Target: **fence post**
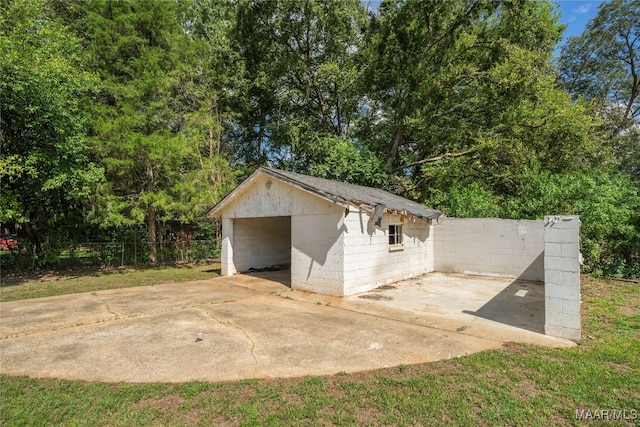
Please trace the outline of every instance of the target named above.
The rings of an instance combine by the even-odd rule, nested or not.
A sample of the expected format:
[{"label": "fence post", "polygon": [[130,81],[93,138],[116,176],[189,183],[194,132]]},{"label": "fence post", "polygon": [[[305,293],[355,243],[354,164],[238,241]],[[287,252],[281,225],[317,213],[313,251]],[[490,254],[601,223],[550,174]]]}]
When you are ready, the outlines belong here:
[{"label": "fence post", "polygon": [[35,271],[35,267],[36,251],[36,244],[32,244],[32,271]]},{"label": "fence post", "polygon": [[121,246],[121,267],[123,267],[124,263],[124,243],[122,243]]}]

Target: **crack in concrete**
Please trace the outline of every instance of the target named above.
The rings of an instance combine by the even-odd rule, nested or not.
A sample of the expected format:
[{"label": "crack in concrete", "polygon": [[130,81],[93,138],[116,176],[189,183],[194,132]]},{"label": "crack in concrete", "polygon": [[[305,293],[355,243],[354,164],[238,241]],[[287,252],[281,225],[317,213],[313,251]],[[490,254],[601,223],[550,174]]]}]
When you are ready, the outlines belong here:
[{"label": "crack in concrete", "polygon": [[107,312],[108,312],[114,316],[114,320],[117,320],[119,318],[119,314],[113,311],[108,304],[106,304],[106,308]]},{"label": "crack in concrete", "polygon": [[222,325],[228,325],[234,328],[242,331],[245,336],[251,343],[251,352],[250,350],[251,355],[254,360],[254,372],[258,372],[258,361],[255,352],[256,343],[251,337],[245,328],[242,327],[231,322],[231,320],[227,320],[227,322],[223,322],[217,318],[209,312],[207,312],[208,316],[214,320]]},{"label": "crack in concrete", "polygon": [[82,327],[116,321],[121,321],[141,317],[151,316],[175,311],[179,311],[194,308],[199,308],[203,306],[220,304],[230,302],[235,302],[235,299],[215,302],[194,304],[192,305],[150,312],[138,313],[127,315],[121,315],[111,310],[108,304],[106,304],[107,312],[115,316],[102,319],[98,318],[91,321],[79,322],[71,324],[63,325],[44,330],[42,329],[20,333],[4,335],[0,337],[0,341],[8,339],[16,338],[39,334],[59,331],[78,327]]},{"label": "crack in concrete", "polygon": [[95,297],[99,301],[104,304],[105,304],[106,310],[109,314],[113,315],[115,320],[119,319],[119,314],[115,312],[111,309],[109,305],[106,301],[106,299],[100,297],[96,292],[92,292],[91,295]]}]

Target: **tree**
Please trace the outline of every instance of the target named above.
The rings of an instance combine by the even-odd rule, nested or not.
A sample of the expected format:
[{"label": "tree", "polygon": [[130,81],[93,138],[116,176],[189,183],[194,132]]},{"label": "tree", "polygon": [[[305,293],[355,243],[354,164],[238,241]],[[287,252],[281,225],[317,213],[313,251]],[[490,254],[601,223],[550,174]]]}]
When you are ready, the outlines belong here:
[{"label": "tree", "polygon": [[322,164],[337,137],[345,144],[353,144],[354,151],[362,150],[352,139],[354,126],[359,114],[361,97],[358,92],[359,75],[355,58],[360,46],[363,30],[366,26],[366,10],[358,0],[306,0],[300,1],[277,0],[264,2],[254,1],[243,1],[239,3],[236,37],[247,67],[247,74],[250,81],[249,96],[249,108],[245,113],[243,122],[246,132],[245,143],[255,147],[253,156],[260,164],[269,161],[278,166],[308,173],[313,165]]},{"label": "tree", "polygon": [[233,162],[237,167],[239,120],[240,113],[245,107],[246,80],[244,76],[244,64],[232,37],[236,13],[235,4],[230,0],[211,2],[203,0],[195,0],[186,3],[184,10],[183,27],[191,42],[192,49],[186,63],[178,100],[184,113],[184,121],[181,132],[185,137],[188,144],[193,144],[198,156],[198,166],[190,178],[182,182],[186,192],[192,189],[191,199],[196,208],[191,213],[200,214],[215,204],[235,186],[235,175],[229,165]]},{"label": "tree", "polygon": [[640,0],[614,0],[600,4],[597,16],[589,21],[581,36],[571,38],[563,48],[559,60],[560,82],[575,98],[582,97],[592,102],[594,112],[604,120],[603,129],[608,135],[621,169],[636,179],[640,179],[640,18]]},{"label": "tree", "polygon": [[561,82],[568,91],[576,96],[581,95],[588,99],[600,99],[608,102],[612,110],[609,114],[617,116],[616,125],[612,130],[614,134],[628,128],[630,121],[637,120],[640,115],[640,19],[640,0],[613,0],[600,4],[597,16],[589,21],[583,33],[579,36],[570,38],[567,44],[562,49],[559,62]]},{"label": "tree", "polygon": [[594,120],[583,106],[574,104],[555,84],[555,71],[550,63],[551,52],[560,38],[562,27],[557,22],[557,14],[550,3],[537,1],[421,1],[384,1],[380,7],[380,15],[373,18],[362,56],[366,82],[370,85],[367,117],[363,120],[358,136],[385,160],[387,172],[403,183],[410,176],[409,188],[398,187],[404,191],[414,188],[427,202],[433,189],[445,190],[454,183],[474,181],[495,195],[512,195],[524,170],[532,159],[541,158],[544,167],[553,170],[580,170],[598,162],[602,153],[600,140],[593,137]]},{"label": "tree", "polygon": [[[192,60],[198,53],[183,26],[184,10],[174,1],[137,2],[133,1],[91,1],[76,2],[73,7],[78,16],[75,20],[75,29],[83,36],[85,46],[101,79],[100,91],[96,93],[91,106],[93,115],[92,132],[95,151],[105,166],[108,181],[103,188],[102,196],[92,213],[94,218],[106,227],[145,222],[150,243],[150,262],[157,262],[156,243],[160,238],[156,229],[159,223],[175,219],[192,219],[203,212],[195,213],[201,206],[193,200],[201,186],[189,185],[202,181],[202,172],[205,168],[200,149],[201,132],[184,133],[188,113],[193,111],[187,102],[190,83],[194,77]],[[224,162],[214,162],[213,155],[206,168],[209,173],[216,167],[225,168]]]},{"label": "tree", "polygon": [[90,73],[78,39],[53,13],[44,2],[15,0],[1,3],[0,28],[0,223],[19,223],[39,251],[43,235],[61,228],[70,233],[84,220],[83,215],[96,186],[103,180],[103,170],[91,159],[88,142],[84,135],[86,118],[80,102],[82,98],[96,83],[95,77]]}]

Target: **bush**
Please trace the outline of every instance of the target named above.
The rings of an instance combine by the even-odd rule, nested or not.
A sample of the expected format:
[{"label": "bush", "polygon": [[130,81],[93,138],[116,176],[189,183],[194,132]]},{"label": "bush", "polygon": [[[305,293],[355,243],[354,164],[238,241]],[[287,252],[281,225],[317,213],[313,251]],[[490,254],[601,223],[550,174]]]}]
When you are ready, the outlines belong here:
[{"label": "bush", "polygon": [[604,276],[635,278],[640,277],[640,196],[637,184],[628,175],[597,169],[587,172],[567,174],[555,174],[534,165],[522,173],[512,195],[498,195],[477,183],[455,184],[446,190],[431,189],[431,198],[426,202],[451,216],[462,217],[498,217],[516,219],[540,219],[547,215],[579,215],[581,220],[581,240],[586,272]]}]

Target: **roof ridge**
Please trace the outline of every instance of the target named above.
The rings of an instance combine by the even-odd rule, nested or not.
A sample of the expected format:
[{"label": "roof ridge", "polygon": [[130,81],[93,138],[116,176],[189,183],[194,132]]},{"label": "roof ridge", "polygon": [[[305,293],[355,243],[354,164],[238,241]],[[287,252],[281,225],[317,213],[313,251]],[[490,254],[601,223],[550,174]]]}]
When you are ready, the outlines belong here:
[{"label": "roof ridge", "polygon": [[[406,198],[383,189],[324,178],[312,176],[270,167],[263,166],[259,169],[270,175],[281,179],[294,181],[300,186],[323,197],[327,198],[327,195],[340,199],[341,202],[354,204],[353,202],[370,205],[373,208],[378,205],[382,205],[391,211],[408,212],[417,217],[431,219],[437,219],[443,214],[439,211],[428,208],[417,202]],[[365,197],[348,197],[353,195],[344,194],[347,189],[356,190],[363,193]],[[346,187],[341,191],[340,187]]]}]

